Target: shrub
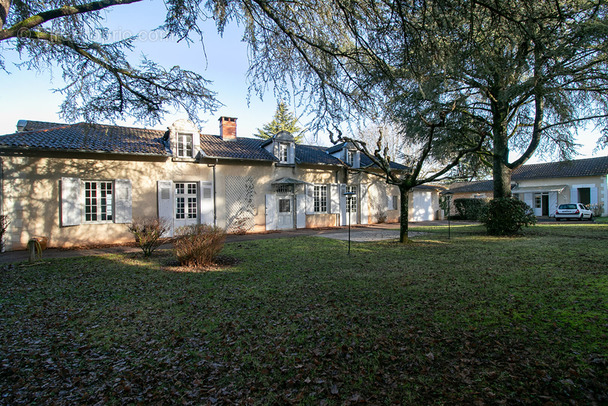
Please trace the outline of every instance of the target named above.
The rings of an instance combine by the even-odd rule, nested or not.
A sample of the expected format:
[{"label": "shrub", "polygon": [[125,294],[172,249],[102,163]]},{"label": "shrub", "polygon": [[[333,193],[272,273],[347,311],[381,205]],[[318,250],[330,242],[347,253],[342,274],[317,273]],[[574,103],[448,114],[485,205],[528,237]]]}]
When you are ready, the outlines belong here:
[{"label": "shrub", "polygon": [[4,235],[10,223],[8,220],[6,215],[0,215],[0,252],[4,252]]},{"label": "shrub", "polygon": [[601,204],[592,204],[594,205],[589,205],[589,209],[593,212],[593,216],[596,217],[601,217],[603,213],[603,205]]},{"label": "shrub", "polygon": [[531,207],[524,202],[513,198],[498,198],[490,201],[480,216],[480,220],[486,227],[488,234],[493,235],[513,235],[521,231],[522,227],[526,227],[536,224],[536,218]]},{"label": "shrub", "polygon": [[203,224],[204,225],[197,225],[181,227],[176,231],[176,238],[174,242],[175,252],[178,261],[183,265],[194,267],[203,267],[210,264],[223,248],[226,236],[225,231],[217,227]]},{"label": "shrub", "polygon": [[153,218],[147,217],[149,218],[140,218],[134,219],[132,223],[128,225],[128,229],[134,236],[136,242],[141,249],[146,257],[150,256],[154,250],[162,244],[163,240],[161,239],[163,234],[169,231],[170,227],[168,223],[165,219]]},{"label": "shrub", "polygon": [[381,209],[377,211],[377,223],[385,223],[387,219],[387,215],[385,211]]},{"label": "shrub", "polygon": [[459,218],[466,220],[479,220],[482,213],[488,204],[488,200],[473,198],[459,198],[454,200],[454,205],[457,211]]}]

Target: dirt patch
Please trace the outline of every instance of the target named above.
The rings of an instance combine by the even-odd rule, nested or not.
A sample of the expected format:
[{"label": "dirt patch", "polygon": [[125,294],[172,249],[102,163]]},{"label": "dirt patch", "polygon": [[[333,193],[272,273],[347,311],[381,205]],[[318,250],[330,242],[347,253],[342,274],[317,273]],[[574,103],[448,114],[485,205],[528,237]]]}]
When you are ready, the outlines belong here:
[{"label": "dirt patch", "polygon": [[170,272],[181,272],[200,273],[216,271],[222,271],[230,268],[238,264],[240,260],[231,256],[223,255],[218,255],[210,265],[203,267],[193,267],[181,265],[175,257],[171,255],[171,256],[164,259],[161,263],[161,269]]}]

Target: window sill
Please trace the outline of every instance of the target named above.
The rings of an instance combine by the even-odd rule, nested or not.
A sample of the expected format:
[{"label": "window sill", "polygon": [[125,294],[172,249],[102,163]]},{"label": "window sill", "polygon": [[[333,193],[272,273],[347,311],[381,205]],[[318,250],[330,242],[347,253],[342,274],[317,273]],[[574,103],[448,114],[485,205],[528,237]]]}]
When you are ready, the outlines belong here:
[{"label": "window sill", "polygon": [[172,159],[173,162],[196,162],[196,159],[191,157],[175,157],[175,155]]},{"label": "window sill", "polygon": [[295,163],[285,163],[277,162],[276,165],[278,167],[295,167]]},{"label": "window sill", "polygon": [[115,222],[113,221],[83,221],[82,220],[81,225],[96,225],[111,224],[115,224]]}]

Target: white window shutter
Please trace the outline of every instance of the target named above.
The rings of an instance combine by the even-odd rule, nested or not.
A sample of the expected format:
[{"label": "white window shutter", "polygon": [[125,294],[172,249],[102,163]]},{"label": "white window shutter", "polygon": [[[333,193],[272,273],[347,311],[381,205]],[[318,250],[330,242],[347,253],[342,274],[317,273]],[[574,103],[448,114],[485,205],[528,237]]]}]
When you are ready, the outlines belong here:
[{"label": "white window shutter", "polygon": [[570,203],[578,203],[578,189],[573,187],[571,187],[571,194]]},{"label": "white window shutter", "polygon": [[348,217],[346,210],[346,197],[344,194],[346,191],[346,184],[340,184],[339,187],[339,200],[340,216],[340,220],[339,225],[343,226],[347,225]]},{"label": "white window shutter", "polygon": [[306,214],[314,214],[314,185],[306,185],[306,193],[305,210]]},{"label": "white window shutter", "polygon": [[335,214],[339,214],[340,212],[340,189],[338,184],[332,184],[330,185],[329,186],[330,190],[329,194],[330,200],[330,213]]},{"label": "white window shutter", "polygon": [[266,230],[276,230],[278,222],[277,213],[277,202],[276,195],[272,194],[266,194],[266,202],[265,206],[266,210]]},{"label": "white window shutter", "polygon": [[590,190],[590,204],[593,205],[597,205],[598,203],[598,196],[597,187],[591,187]]},{"label": "white window shutter", "polygon": [[115,223],[124,224],[132,222],[132,190],[131,181],[127,179],[116,179],[114,182],[115,213]]},{"label": "white window shutter", "polygon": [[205,224],[214,225],[213,183],[210,181],[199,181],[199,191],[200,223]]},{"label": "white window shutter", "polygon": [[306,194],[298,194],[296,197],[296,228],[306,228]]},{"label": "white window shutter", "polygon": [[387,204],[386,209],[389,210],[393,210],[393,197],[394,196],[390,195],[390,191],[389,190],[389,195],[387,197]]},{"label": "white window shutter", "polygon": [[368,224],[369,222],[368,217],[369,219],[369,213],[368,190],[368,184],[360,184],[360,224]]},{"label": "white window shutter", "polygon": [[289,144],[288,153],[288,163],[293,164],[295,164],[295,143],[291,143]]},{"label": "white window shutter", "polygon": [[69,178],[65,177],[61,179],[61,226],[73,226],[81,224],[82,214],[81,194],[80,189],[81,183],[79,178]]},{"label": "white window shutter", "polygon": [[353,162],[353,168],[360,168],[360,153],[359,151],[355,151],[354,153]]},{"label": "white window shutter", "polygon": [[549,215],[550,217],[554,217],[557,209],[558,196],[557,192],[550,192],[549,195]]},{"label": "white window shutter", "polygon": [[524,193],[524,202],[531,208],[535,207],[534,206],[534,197],[533,193]]},{"label": "white window shutter", "polygon": [[173,182],[169,180],[159,180],[157,183],[157,195],[158,213],[158,217],[165,220],[170,227],[168,234],[168,236],[173,236]]},{"label": "white window shutter", "polygon": [[194,132],[192,135],[192,158],[196,158],[197,155],[200,149],[200,135],[198,132]]}]

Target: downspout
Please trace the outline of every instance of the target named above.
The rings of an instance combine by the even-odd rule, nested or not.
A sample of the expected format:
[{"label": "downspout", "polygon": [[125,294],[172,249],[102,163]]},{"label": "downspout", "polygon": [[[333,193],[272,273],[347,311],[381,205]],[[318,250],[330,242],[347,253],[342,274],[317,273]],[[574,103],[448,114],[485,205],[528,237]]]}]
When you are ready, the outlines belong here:
[{"label": "downspout", "polygon": [[217,226],[217,213],[216,192],[216,166],[218,162],[218,161],[217,157],[216,160],[214,164],[207,164],[207,166],[212,168],[213,178],[213,208],[214,226]]}]

